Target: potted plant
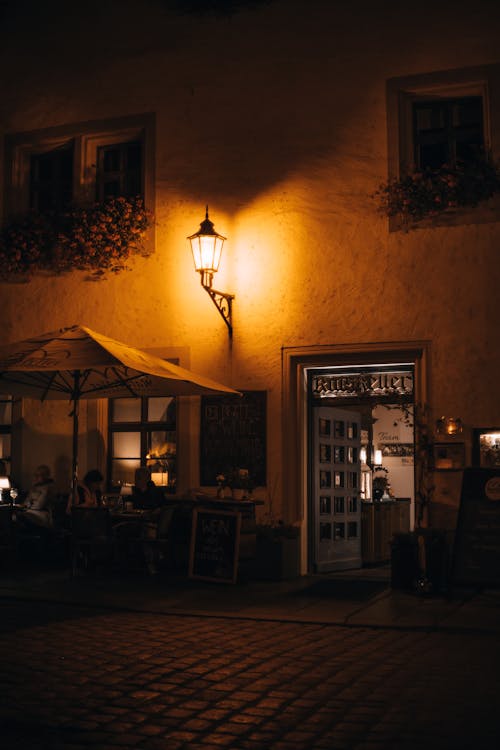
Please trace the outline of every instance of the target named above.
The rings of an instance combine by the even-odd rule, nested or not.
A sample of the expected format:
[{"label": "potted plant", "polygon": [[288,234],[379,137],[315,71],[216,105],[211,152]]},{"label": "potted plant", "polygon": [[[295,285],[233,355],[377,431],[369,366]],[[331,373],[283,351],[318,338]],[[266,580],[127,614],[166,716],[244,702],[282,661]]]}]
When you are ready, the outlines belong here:
[{"label": "potted plant", "polygon": [[387,494],[388,486],[388,476],[387,478],[388,470],[384,467],[380,466],[375,469],[375,471],[372,484],[373,488],[373,497],[374,501],[380,501]]},{"label": "potted plant", "polygon": [[108,272],[116,273],[127,269],[127,260],[134,253],[148,255],[143,243],[146,230],[151,224],[151,216],[144,206],[142,198],[116,197],[85,207],[75,207],[66,211],[46,213],[30,212],[13,220],[0,230],[0,278],[5,281],[28,279],[35,273],[42,271],[57,274],[75,270],[89,270],[96,279]]}]

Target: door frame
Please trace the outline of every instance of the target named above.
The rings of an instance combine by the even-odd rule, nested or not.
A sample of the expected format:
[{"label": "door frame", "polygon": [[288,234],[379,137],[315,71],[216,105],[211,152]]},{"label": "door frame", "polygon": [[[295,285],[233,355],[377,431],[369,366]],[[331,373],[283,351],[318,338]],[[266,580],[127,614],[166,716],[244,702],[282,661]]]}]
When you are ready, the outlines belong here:
[{"label": "door frame", "polygon": [[371,365],[387,365],[403,362],[414,363],[414,404],[421,407],[422,414],[427,414],[430,397],[430,378],[431,342],[427,340],[414,341],[306,346],[302,347],[282,347],[282,406],[283,496],[286,500],[284,507],[287,522],[301,521],[301,550],[300,573],[305,574],[309,573],[308,526],[308,420],[307,371],[317,367]]}]

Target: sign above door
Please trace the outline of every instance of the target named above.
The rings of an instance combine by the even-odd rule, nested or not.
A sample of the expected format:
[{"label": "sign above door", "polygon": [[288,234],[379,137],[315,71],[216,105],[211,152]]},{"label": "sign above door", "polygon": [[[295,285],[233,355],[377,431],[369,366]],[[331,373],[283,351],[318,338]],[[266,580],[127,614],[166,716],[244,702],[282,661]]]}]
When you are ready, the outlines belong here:
[{"label": "sign above door", "polygon": [[311,379],[311,390],[313,398],[364,398],[371,397],[376,398],[394,396],[412,397],[414,385],[413,372],[409,370],[390,370],[392,371],[374,372],[325,372],[314,374]]}]

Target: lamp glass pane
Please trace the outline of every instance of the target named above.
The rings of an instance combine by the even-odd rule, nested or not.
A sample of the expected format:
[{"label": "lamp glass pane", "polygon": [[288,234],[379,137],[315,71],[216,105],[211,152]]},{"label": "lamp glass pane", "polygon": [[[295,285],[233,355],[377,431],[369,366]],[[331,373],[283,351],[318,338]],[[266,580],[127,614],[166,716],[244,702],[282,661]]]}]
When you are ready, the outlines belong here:
[{"label": "lamp glass pane", "polygon": [[216,235],[198,235],[190,240],[194,263],[196,272],[204,270],[215,272],[218,270],[224,241],[224,238]]}]

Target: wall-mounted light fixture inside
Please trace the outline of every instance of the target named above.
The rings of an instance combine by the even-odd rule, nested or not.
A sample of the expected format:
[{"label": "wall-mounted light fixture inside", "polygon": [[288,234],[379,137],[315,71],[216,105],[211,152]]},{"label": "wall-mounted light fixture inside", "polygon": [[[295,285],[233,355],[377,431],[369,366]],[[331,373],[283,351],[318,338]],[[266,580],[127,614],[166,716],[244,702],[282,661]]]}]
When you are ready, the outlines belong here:
[{"label": "wall-mounted light fixture inside", "polygon": [[207,205],[205,220],[201,223],[199,231],[188,237],[191,245],[195,270],[200,273],[201,284],[212,300],[229,329],[229,335],[232,336],[232,302],[234,295],[216,290],[212,288],[213,276],[218,270],[224,242],[226,238],[216,232],[213,223],[209,219]]},{"label": "wall-mounted light fixture inside", "polygon": [[463,429],[462,420],[459,418],[441,416],[436,422],[436,434],[441,435],[454,436],[461,433]]}]

